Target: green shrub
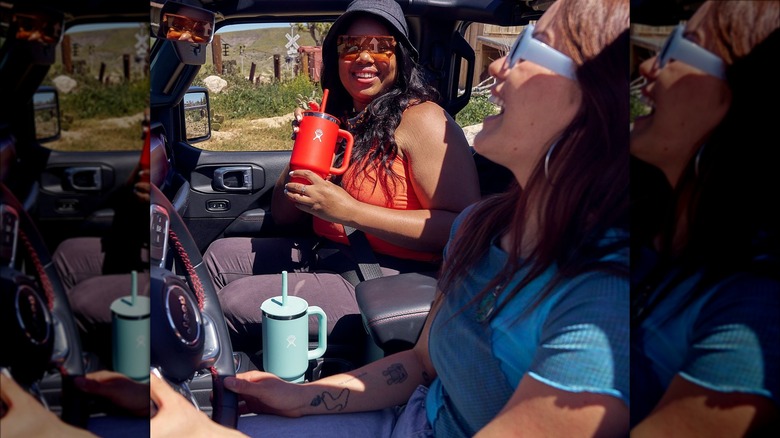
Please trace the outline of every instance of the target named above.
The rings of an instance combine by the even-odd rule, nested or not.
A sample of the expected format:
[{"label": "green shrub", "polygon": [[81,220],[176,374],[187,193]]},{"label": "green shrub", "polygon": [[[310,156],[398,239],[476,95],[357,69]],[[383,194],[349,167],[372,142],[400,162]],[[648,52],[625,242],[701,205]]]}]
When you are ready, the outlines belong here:
[{"label": "green shrub", "polygon": [[455,119],[459,126],[464,127],[482,123],[482,122],[486,116],[493,115],[498,113],[498,107],[488,101],[488,95],[473,95],[467,105],[456,115]]},{"label": "green shrub", "polygon": [[[318,84],[312,83],[304,75],[291,80],[261,85],[254,85],[244,78],[237,76],[226,76],[222,78],[229,83],[223,92],[210,94],[210,102],[212,113],[223,115],[228,119],[273,117],[288,114],[298,105],[297,99],[298,95],[309,96],[316,92],[319,100],[321,96]],[[197,81],[199,86],[203,86],[202,81]]]},{"label": "green shrub", "polygon": [[150,83],[148,78],[131,82],[106,85],[102,84],[96,79],[85,76],[77,76],[73,78],[78,82],[78,86],[73,92],[66,94],[60,93],[59,97],[61,110],[64,116],[68,115],[76,119],[100,118],[121,117],[142,112],[148,104]]},{"label": "green shrub", "polygon": [[630,121],[632,124],[636,117],[648,114],[650,112],[651,108],[643,103],[640,95],[631,92],[630,97]]}]

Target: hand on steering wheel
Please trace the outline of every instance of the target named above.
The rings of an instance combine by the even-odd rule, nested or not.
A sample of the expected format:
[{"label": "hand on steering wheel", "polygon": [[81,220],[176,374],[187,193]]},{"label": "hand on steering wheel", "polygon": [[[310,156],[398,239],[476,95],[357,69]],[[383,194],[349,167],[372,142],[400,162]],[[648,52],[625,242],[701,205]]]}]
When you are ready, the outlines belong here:
[{"label": "hand on steering wheel", "polygon": [[[66,293],[43,239],[32,220],[14,195],[4,184],[0,183],[0,211],[3,211],[4,219],[12,219],[16,225],[12,239],[18,243],[18,253],[25,253],[31,260],[38,281],[34,282],[26,275],[16,270],[13,262],[8,266],[1,266],[3,288],[17,291],[3,296],[17,301],[11,306],[3,306],[4,311],[19,312],[12,318],[3,314],[5,322],[13,324],[22,320],[26,327],[12,326],[22,332],[35,328],[34,332],[40,334],[40,338],[34,342],[27,336],[19,336],[18,349],[4,359],[2,365],[9,367],[14,374],[19,373],[28,384],[40,379],[50,364],[56,366],[62,376],[62,419],[67,423],[80,427],[86,427],[88,416],[84,395],[74,385],[74,378],[84,375],[84,363],[80,339]],[[49,350],[40,350],[40,345],[49,345]],[[35,352],[28,356],[24,351]],[[14,343],[13,339],[6,341]]]},{"label": "hand on steering wheel", "polygon": [[[205,367],[211,371],[213,388],[212,419],[219,424],[233,428],[238,424],[237,395],[224,388],[224,378],[235,375],[235,364],[228,330],[216,291],[210,280],[197,245],[176,210],[165,196],[155,185],[151,185],[152,236],[151,247],[152,268],[150,298],[151,296],[152,365],[159,367],[163,377],[178,383],[183,382]],[[169,251],[183,268],[187,284],[168,270],[169,262],[167,258]]]},{"label": "hand on steering wheel", "polygon": [[163,438],[167,437],[174,438],[185,436],[234,437],[246,437],[238,431],[224,427],[212,421],[202,412],[198,410],[176,392],[165,382],[153,374],[150,381],[150,397],[157,407],[157,412],[150,422],[150,431],[153,436]]},{"label": "hand on steering wheel", "polygon": [[8,410],[0,421],[0,437],[24,437],[53,436],[71,438],[95,437],[95,435],[62,422],[55,414],[48,410],[4,372],[0,376],[0,395]]}]

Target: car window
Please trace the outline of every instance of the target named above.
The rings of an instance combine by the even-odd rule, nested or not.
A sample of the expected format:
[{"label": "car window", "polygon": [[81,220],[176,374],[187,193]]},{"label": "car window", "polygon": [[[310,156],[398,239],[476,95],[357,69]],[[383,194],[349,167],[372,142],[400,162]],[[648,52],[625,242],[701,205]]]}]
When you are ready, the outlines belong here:
[{"label": "car window", "polygon": [[[290,150],[292,146],[291,129],[292,112],[301,100],[313,99],[320,100],[322,93],[319,86],[319,46],[329,23],[269,23],[258,25],[233,25],[220,28],[206,52],[206,63],[200,70],[192,85],[208,88],[211,114],[211,138],[193,145],[207,150],[236,151]],[[197,137],[202,124],[187,123],[187,138]],[[313,37],[309,27],[315,28]]]},{"label": "car window", "polygon": [[[55,63],[51,67],[42,85],[56,88],[59,99],[60,139],[43,144],[51,149],[65,151],[104,151],[141,150],[143,143],[141,138],[144,110],[148,105],[150,81],[148,72],[149,22],[141,23],[86,24],[75,26],[67,30],[57,51]],[[51,120],[42,120],[36,117],[36,129],[41,139],[50,129]]]},{"label": "car window", "polygon": [[457,123],[463,128],[470,145],[473,145],[473,138],[481,130],[483,118],[498,113],[498,107],[489,102],[490,88],[495,82],[488,72],[489,65],[494,61],[506,55],[513,42],[525,26],[501,26],[484,23],[475,22],[470,24],[463,33],[464,38],[475,51],[474,77],[472,83],[467,83],[465,60],[461,61],[460,76],[458,80],[459,95],[465,93],[467,87],[471,87],[471,95],[468,103],[455,117]]},{"label": "car window", "polygon": [[[211,138],[193,145],[202,149],[218,151],[244,151],[291,150],[294,142],[290,139],[292,114],[294,107],[311,99],[320,100],[322,93],[318,82],[321,62],[320,46],[330,24],[322,22],[302,23],[268,23],[261,25],[240,25],[226,26],[217,32],[213,43],[207,47],[206,61],[192,85],[209,89],[211,120]],[[505,27],[481,23],[471,23],[463,35],[476,52],[475,77],[473,83],[466,83],[466,66],[462,66],[458,86],[461,95],[467,87],[473,88],[469,104],[457,114],[456,121],[463,128],[470,142],[479,130],[484,116],[497,113],[497,107],[488,101],[491,80],[487,71],[488,65],[505,54],[523,26]],[[200,137],[204,125],[198,116],[197,122],[187,115],[187,138]]]}]

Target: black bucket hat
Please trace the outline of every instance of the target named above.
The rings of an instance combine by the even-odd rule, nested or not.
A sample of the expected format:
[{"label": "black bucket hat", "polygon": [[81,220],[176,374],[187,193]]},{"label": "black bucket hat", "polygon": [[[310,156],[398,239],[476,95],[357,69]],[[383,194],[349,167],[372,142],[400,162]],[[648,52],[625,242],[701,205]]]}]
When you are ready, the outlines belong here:
[{"label": "black bucket hat", "polygon": [[415,61],[418,57],[418,53],[415,47],[410,42],[407,22],[400,6],[395,0],[353,0],[349,5],[346,10],[332,25],[323,43],[323,50],[335,49],[336,40],[337,36],[343,34],[356,16],[363,15],[371,15],[379,19],[386,24],[391,31],[408,50]]}]

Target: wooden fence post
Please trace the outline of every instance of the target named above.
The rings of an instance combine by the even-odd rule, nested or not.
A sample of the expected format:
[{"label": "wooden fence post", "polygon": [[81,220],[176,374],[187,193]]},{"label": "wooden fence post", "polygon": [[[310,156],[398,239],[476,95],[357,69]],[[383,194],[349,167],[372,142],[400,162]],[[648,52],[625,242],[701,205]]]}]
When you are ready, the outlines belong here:
[{"label": "wooden fence post", "polygon": [[73,74],[72,53],[71,39],[70,35],[65,35],[63,38],[61,47],[62,53],[63,66],[64,70],[67,74]]},{"label": "wooden fence post", "polygon": [[254,84],[254,78],[256,70],[256,63],[254,62],[251,63],[249,78],[249,81]]},{"label": "wooden fence post", "polygon": [[274,57],[273,58],[274,77],[276,81],[280,81],[281,79],[280,57],[279,53],[272,56]]},{"label": "wooden fence post", "polygon": [[310,65],[309,61],[310,53],[302,52],[301,55],[301,66],[302,70],[307,76],[311,81],[310,67],[308,66]]},{"label": "wooden fence post", "polygon": [[130,81],[130,55],[128,54],[124,54],[123,57],[123,69],[125,81],[128,82]]},{"label": "wooden fence post", "polygon": [[211,45],[213,61],[215,72],[217,74],[223,74],[222,54],[221,35],[214,35]]}]

